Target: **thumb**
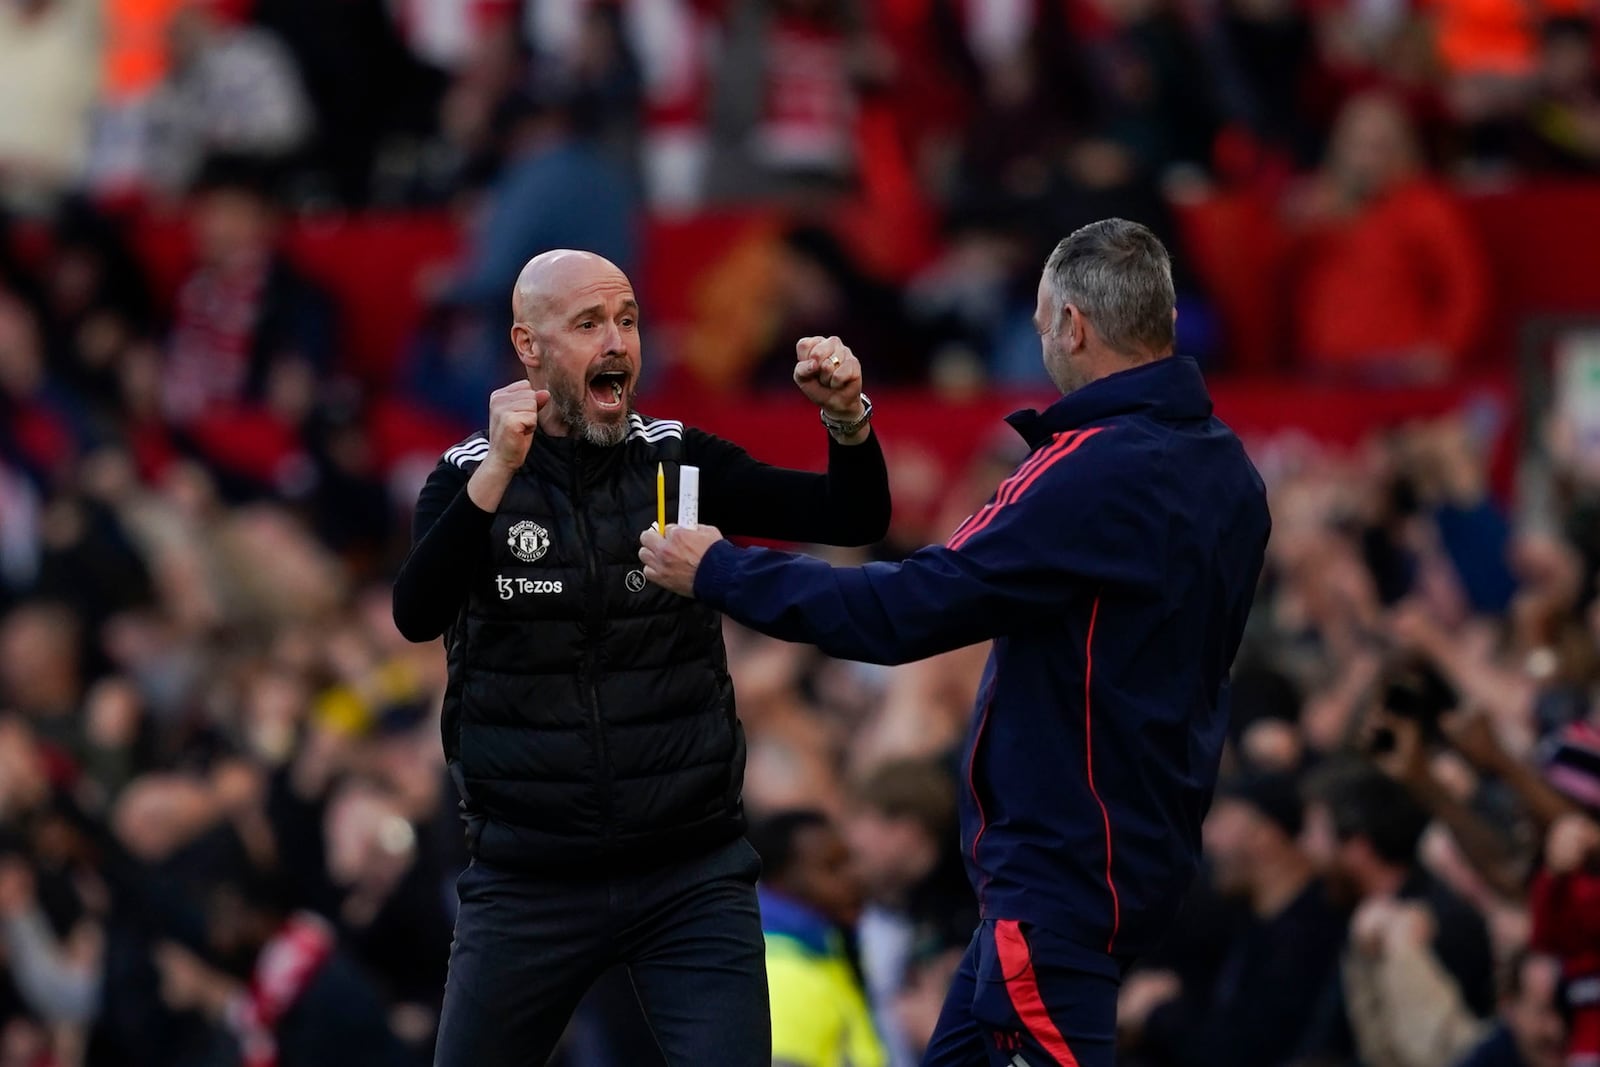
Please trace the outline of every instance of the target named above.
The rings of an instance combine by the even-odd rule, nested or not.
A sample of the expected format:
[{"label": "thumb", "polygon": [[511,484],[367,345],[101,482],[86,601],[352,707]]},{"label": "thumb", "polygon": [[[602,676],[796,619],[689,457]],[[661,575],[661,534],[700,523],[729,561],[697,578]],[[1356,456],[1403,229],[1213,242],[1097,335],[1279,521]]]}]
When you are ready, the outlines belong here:
[{"label": "thumb", "polygon": [[534,391],[534,398],[537,406],[542,409],[550,402],[551,394],[548,389],[540,389]]}]

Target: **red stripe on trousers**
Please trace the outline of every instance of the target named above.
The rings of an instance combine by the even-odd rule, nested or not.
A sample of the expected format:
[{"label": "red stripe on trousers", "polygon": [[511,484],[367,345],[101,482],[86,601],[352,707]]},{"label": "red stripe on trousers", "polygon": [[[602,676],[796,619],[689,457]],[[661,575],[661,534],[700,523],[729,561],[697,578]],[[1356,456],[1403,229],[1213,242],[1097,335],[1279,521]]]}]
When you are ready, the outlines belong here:
[{"label": "red stripe on trousers", "polygon": [[1014,1009],[1030,1035],[1054,1060],[1059,1067],[1078,1067],[1078,1061],[1046,1009],[1032,964],[1030,950],[1017,922],[1013,920],[998,920],[995,925],[995,942],[1008,996]]},{"label": "red stripe on trousers", "polygon": [[1106,951],[1111,952],[1120,924],[1120,900],[1113,880],[1112,867],[1113,854],[1112,833],[1108,811],[1095,785],[1092,754],[1092,646],[1101,597],[1097,596],[1092,608],[1085,648],[1085,745],[1087,780],[1090,791],[1101,811],[1104,828],[1106,859],[1105,879],[1113,903],[1113,926]]},{"label": "red stripe on trousers", "polygon": [[1073,452],[1101,428],[1063,435],[1055,442],[1035,455],[1004,482],[995,500],[983,510],[977,520],[957,531],[946,546],[952,550],[958,550],[974,536],[990,524],[1003,508],[1013,503],[1054,464]]}]

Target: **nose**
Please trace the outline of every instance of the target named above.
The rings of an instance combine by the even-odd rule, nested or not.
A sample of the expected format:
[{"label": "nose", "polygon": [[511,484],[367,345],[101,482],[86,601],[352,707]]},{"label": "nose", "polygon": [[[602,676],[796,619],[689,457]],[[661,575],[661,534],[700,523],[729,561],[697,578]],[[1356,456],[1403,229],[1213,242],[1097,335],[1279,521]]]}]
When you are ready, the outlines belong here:
[{"label": "nose", "polygon": [[605,354],[609,356],[621,356],[627,354],[622,330],[614,320],[607,324],[607,330],[605,338]]}]

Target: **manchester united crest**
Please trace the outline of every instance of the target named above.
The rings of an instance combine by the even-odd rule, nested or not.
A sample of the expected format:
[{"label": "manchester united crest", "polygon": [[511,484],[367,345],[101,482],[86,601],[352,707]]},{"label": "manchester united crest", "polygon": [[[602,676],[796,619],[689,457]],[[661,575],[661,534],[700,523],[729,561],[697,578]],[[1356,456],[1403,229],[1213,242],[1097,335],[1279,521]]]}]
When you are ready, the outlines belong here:
[{"label": "manchester united crest", "polygon": [[509,529],[508,543],[512,552],[519,560],[529,563],[535,562],[545,555],[548,550],[550,543],[548,532],[538,524],[530,520],[523,520],[514,525]]}]

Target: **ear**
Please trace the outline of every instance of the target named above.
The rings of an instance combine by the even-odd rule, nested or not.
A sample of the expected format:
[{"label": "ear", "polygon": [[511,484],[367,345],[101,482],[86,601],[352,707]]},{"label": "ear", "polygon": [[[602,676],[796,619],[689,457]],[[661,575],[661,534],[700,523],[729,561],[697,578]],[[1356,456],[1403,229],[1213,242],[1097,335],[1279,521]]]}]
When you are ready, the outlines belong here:
[{"label": "ear", "polygon": [[523,323],[517,323],[512,326],[510,334],[514,349],[520,362],[530,370],[539,370],[542,366],[542,354],[541,347],[531,327]]},{"label": "ear", "polygon": [[1063,349],[1069,353],[1074,353],[1086,346],[1088,325],[1087,321],[1078,307],[1069,303],[1062,308],[1062,317]]}]

